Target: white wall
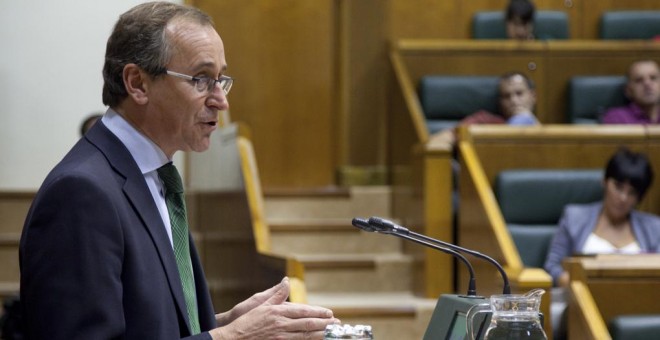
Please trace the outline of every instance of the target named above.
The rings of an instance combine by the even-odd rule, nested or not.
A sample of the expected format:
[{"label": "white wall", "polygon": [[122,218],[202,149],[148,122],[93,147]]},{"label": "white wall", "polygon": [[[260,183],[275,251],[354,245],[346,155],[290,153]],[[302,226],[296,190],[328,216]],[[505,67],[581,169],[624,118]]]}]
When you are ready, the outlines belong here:
[{"label": "white wall", "polygon": [[106,111],[101,101],[102,81],[101,73],[107,39],[119,15],[135,5],[146,1],[132,0],[105,0],[99,1],[63,0],[0,0],[0,191],[33,191],[37,189],[49,171],[79,138],[79,126],[83,118],[93,111]]}]

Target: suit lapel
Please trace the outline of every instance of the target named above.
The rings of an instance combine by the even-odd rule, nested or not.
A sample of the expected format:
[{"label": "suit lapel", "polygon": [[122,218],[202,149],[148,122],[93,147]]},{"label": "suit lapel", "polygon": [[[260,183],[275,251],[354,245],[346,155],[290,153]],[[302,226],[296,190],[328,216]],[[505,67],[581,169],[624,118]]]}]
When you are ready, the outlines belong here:
[{"label": "suit lapel", "polygon": [[142,173],[130,153],[119,139],[113,134],[99,121],[86,136],[90,142],[99,148],[115,171],[126,179],[122,189],[134,210],[136,214],[140,217],[158,252],[169,283],[170,288],[176,302],[180,314],[186,321],[186,325],[190,324],[188,318],[182,286],[173,250],[163,222]]}]

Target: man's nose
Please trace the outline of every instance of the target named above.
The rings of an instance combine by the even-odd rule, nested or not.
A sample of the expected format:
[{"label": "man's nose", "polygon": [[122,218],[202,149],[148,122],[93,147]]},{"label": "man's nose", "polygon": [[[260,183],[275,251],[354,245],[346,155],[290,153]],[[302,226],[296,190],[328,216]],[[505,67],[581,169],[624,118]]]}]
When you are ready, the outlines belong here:
[{"label": "man's nose", "polygon": [[209,95],[207,99],[206,105],[215,108],[219,110],[227,110],[229,107],[227,95],[222,88],[219,83],[216,83]]}]

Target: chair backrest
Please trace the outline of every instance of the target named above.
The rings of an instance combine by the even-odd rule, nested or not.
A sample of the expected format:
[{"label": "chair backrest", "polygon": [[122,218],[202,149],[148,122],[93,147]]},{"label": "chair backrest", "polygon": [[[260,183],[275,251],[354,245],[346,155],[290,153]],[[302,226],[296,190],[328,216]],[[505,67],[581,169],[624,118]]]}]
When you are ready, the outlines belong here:
[{"label": "chair backrest", "polygon": [[628,100],[625,96],[624,91],[626,80],[625,76],[575,76],[569,79],[567,109],[567,122],[575,124],[596,124],[600,122],[602,116],[608,108],[627,104]]},{"label": "chair backrest", "polygon": [[[545,10],[536,12],[534,22],[534,34],[538,40],[561,39],[569,39],[569,30],[568,17],[566,13],[561,11],[550,11]],[[473,28],[472,35],[474,39],[507,39],[505,24],[505,15],[503,11],[481,11],[474,14],[472,24]]]},{"label": "chair backrest", "polygon": [[651,39],[660,36],[660,11],[629,11],[606,11],[601,15],[600,28],[600,38],[609,40],[622,39],[630,40],[631,39]]},{"label": "chair backrest", "polygon": [[473,113],[480,110],[486,110],[492,112],[497,112],[498,104],[498,87],[499,77],[493,76],[458,76],[430,75],[421,77],[418,90],[421,106],[425,116],[429,132],[433,133],[448,128],[454,127],[460,120]]},{"label": "chair backrest", "polygon": [[565,206],[572,203],[587,203],[601,200],[603,195],[602,186],[603,174],[602,170],[586,169],[513,169],[500,172],[495,181],[495,192],[502,214],[523,262],[526,267],[543,267],[550,242],[557,228],[558,223]]},{"label": "chair backrest", "polygon": [[657,339],[660,333],[660,315],[654,314],[650,314],[648,315],[623,315],[613,318],[609,323],[608,328],[613,340],[634,339]]}]

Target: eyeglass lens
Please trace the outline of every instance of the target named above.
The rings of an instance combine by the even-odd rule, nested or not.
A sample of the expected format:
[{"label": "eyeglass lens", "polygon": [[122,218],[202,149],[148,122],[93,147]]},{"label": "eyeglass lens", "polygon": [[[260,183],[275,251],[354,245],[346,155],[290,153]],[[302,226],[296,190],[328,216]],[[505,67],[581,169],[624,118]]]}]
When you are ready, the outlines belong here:
[{"label": "eyeglass lens", "polygon": [[201,92],[205,91],[212,92],[215,86],[216,82],[220,84],[221,89],[223,90],[225,94],[228,94],[231,88],[232,83],[232,79],[222,78],[217,80],[209,78],[201,78],[197,83],[196,89]]}]

